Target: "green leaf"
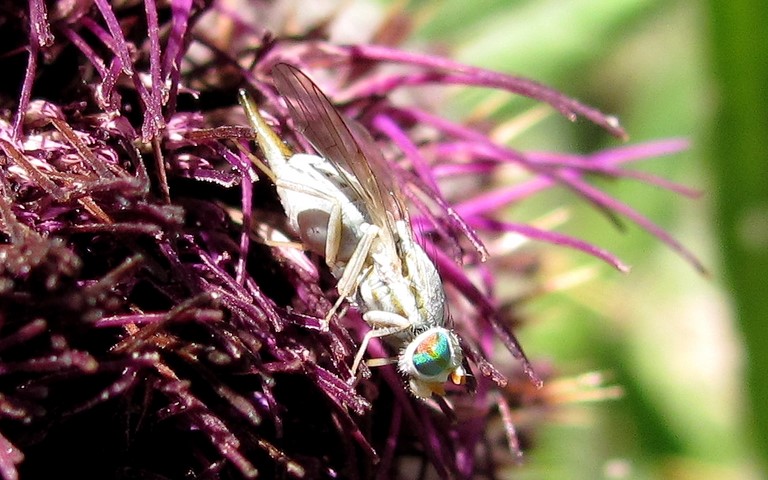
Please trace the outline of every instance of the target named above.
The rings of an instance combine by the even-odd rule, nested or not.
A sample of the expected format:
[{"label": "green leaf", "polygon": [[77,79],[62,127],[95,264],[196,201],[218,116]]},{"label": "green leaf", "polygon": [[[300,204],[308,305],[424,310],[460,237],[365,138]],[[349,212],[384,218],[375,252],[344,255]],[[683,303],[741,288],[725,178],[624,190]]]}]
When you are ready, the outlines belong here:
[{"label": "green leaf", "polygon": [[768,149],[765,144],[768,131],[768,59],[765,52],[768,41],[768,9],[763,1],[737,0],[725,2],[711,0],[709,4],[712,58],[716,91],[712,92],[718,102],[717,114],[712,129],[712,164],[718,183],[715,191],[717,223],[728,284],[733,296],[747,351],[747,381],[752,415],[751,422],[758,455],[762,456],[763,465],[768,468],[768,356],[768,283],[765,276],[768,271]]}]

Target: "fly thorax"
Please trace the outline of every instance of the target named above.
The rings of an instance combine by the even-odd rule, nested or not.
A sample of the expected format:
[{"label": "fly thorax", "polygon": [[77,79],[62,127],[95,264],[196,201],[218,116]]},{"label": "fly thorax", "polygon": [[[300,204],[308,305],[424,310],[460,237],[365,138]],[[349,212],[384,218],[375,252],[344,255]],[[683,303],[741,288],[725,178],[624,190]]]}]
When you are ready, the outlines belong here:
[{"label": "fly thorax", "polygon": [[417,307],[423,320],[423,327],[441,326],[445,324],[445,316],[446,300],[442,280],[435,266],[422,248],[414,242],[403,247],[404,255],[404,267],[405,275],[410,281],[410,287],[413,292]]},{"label": "fly thorax", "polygon": [[386,249],[375,249],[371,254],[372,262],[370,270],[361,279],[358,290],[359,304],[370,310],[381,310],[397,314],[409,320],[412,326],[410,330],[411,337],[428,328],[444,325],[445,307],[446,301],[441,279],[434,265],[421,247],[414,243],[409,235],[401,240],[399,251],[402,255],[399,262],[392,260]]},{"label": "fly thorax", "polygon": [[401,276],[393,275],[391,270],[387,264],[381,264],[374,256],[374,261],[362,275],[358,287],[358,304],[369,311],[383,311],[397,314],[409,320],[411,324],[415,326],[423,322],[413,290],[409,281]]}]

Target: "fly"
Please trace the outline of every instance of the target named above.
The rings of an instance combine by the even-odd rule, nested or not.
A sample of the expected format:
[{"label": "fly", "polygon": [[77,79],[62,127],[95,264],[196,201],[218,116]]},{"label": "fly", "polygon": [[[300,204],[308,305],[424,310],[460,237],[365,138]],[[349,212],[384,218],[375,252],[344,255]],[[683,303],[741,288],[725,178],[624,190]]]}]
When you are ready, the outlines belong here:
[{"label": "fly", "polygon": [[398,368],[408,379],[412,393],[421,398],[444,393],[443,385],[449,378],[458,385],[464,381],[463,355],[457,335],[446,326],[446,300],[441,278],[434,264],[414,239],[403,194],[387,169],[385,160],[367,131],[358,123],[344,118],[315,84],[299,70],[287,64],[277,64],[272,72],[276,88],[286,101],[295,128],[307,138],[319,155],[293,153],[269,126],[248,94],[241,88],[239,97],[271,170],[278,194],[291,226],[308,249],[322,256],[338,283],[339,299],[325,318],[327,322],[345,298],[357,305],[370,328],[363,339],[352,366],[352,373],[356,372],[371,339],[382,337],[399,350]]}]

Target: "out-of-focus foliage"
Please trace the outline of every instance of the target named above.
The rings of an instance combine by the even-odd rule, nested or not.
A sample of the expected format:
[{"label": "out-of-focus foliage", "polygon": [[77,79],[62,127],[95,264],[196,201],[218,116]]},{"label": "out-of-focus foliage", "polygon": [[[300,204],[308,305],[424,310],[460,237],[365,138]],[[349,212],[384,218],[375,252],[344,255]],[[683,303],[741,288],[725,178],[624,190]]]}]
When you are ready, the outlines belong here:
[{"label": "out-of-focus foliage", "polygon": [[709,26],[712,63],[719,102],[716,115],[708,133],[712,134],[709,155],[717,182],[715,217],[728,287],[732,293],[749,359],[746,371],[749,398],[751,402],[752,438],[756,440],[755,451],[761,454],[764,466],[768,466],[768,383],[764,369],[768,362],[768,297],[766,293],[765,273],[768,269],[768,153],[764,139],[768,126],[768,96],[765,89],[768,84],[768,60],[766,56],[768,11],[761,1],[742,0],[733,2],[709,1]]}]

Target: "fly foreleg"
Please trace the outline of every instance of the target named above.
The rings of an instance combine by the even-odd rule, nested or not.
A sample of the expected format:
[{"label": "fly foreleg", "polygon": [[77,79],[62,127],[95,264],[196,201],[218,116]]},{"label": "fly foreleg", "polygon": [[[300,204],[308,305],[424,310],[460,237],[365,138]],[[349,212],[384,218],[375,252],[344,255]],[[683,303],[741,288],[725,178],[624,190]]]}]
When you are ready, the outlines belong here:
[{"label": "fly foreleg", "polygon": [[372,338],[379,338],[395,334],[406,330],[411,327],[411,322],[404,317],[395,313],[380,311],[370,311],[363,314],[363,319],[371,326],[371,330],[367,332],[362,341],[351,368],[353,378],[355,378],[357,370],[367,349],[369,343]]}]

